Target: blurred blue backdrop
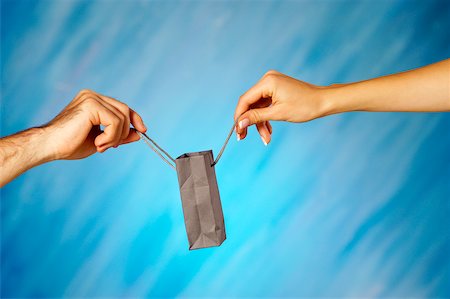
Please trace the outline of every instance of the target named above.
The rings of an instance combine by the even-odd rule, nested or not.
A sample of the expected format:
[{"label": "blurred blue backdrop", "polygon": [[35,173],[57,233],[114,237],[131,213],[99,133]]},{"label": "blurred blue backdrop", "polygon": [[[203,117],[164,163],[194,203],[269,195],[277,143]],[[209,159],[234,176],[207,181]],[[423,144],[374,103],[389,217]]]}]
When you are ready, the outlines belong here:
[{"label": "blurred blue backdrop", "polygon": [[[266,148],[253,129],[245,142],[231,141],[217,169],[228,238],[219,248],[188,251],[176,174],[140,141],[79,161],[58,161],[33,169],[1,189],[1,297],[164,297],[168,296],[211,297],[277,296],[282,297],[450,297],[450,115],[409,113],[348,113],[301,124],[274,123],[273,142]],[[174,155],[211,148],[217,153],[230,128],[237,98],[271,68],[318,85],[354,81],[418,67],[450,57],[450,1],[427,1],[160,1],[45,1],[39,2],[1,1],[2,136],[50,121],[82,88],[89,88],[126,102],[144,117],[151,136]]]}]

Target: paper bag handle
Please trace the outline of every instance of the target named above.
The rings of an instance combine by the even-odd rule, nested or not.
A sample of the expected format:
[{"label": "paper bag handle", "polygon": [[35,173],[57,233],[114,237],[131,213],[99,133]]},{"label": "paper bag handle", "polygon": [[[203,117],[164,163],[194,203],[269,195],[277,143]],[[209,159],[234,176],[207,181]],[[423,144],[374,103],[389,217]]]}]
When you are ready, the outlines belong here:
[{"label": "paper bag handle", "polygon": [[[176,170],[175,162],[176,163],[174,158],[172,157],[153,140],[145,133],[140,132],[133,128],[132,128],[140,137],[143,140],[147,143],[147,145],[171,167]],[[222,155],[229,141],[232,134],[237,123],[237,121],[235,121],[222,147],[219,153],[216,158],[211,165],[211,166],[215,166],[218,162]],[[169,162],[170,159],[173,163]]]},{"label": "paper bag handle", "polygon": [[145,133],[142,133],[136,130],[135,131],[141,138],[143,140],[147,143],[147,145],[171,167],[176,170],[176,166],[169,161],[168,159],[170,159],[174,164],[176,160],[172,157],[153,140]]},{"label": "paper bag handle", "polygon": [[233,125],[219,153],[214,161],[211,165],[211,166],[215,166],[218,162],[222,155],[227,145],[237,123],[237,120],[236,120]]}]

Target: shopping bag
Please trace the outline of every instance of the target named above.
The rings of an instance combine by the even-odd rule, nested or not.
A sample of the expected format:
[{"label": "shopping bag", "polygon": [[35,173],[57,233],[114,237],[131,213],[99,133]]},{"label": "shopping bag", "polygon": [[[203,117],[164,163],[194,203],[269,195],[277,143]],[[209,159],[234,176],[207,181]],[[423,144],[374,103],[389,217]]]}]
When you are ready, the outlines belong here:
[{"label": "shopping bag", "polygon": [[188,241],[190,250],[216,246],[220,246],[226,238],[224,219],[215,170],[215,166],[221,157],[232,134],[235,125],[233,125],[215,161],[211,150],[198,152],[186,153],[174,159],[154,141],[144,133],[136,131],[145,142],[170,166],[176,170],[178,178],[183,212]]},{"label": "shopping bag", "polygon": [[176,159],[176,166],[185,223],[189,244],[189,249],[196,249],[221,245],[226,238],[224,219],[222,209],[218,186],[215,172],[213,154],[211,150],[207,151],[188,153],[182,155]]}]

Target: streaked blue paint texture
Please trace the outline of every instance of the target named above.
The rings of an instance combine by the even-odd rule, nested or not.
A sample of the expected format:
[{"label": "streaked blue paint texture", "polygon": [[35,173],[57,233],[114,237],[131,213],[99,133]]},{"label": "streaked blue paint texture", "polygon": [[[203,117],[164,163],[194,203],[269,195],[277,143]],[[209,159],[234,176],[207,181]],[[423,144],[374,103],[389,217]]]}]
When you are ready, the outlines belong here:
[{"label": "streaked blue paint texture", "polygon": [[[1,297],[260,297],[450,297],[450,114],[439,113],[351,113],[329,117],[302,124],[274,123],[273,142],[266,148],[253,129],[245,141],[231,141],[217,169],[228,238],[221,247],[189,252],[175,173],[140,141],[81,161],[57,161],[33,169],[1,189]],[[315,84],[327,84],[360,80],[423,66],[450,57],[450,2],[446,1],[92,1],[66,1],[1,1],[1,68],[2,72],[1,135],[5,135],[50,121],[82,88],[89,88],[124,101],[140,113],[148,125],[150,135],[174,155],[211,148],[217,153],[230,127],[237,98],[271,68]]]}]

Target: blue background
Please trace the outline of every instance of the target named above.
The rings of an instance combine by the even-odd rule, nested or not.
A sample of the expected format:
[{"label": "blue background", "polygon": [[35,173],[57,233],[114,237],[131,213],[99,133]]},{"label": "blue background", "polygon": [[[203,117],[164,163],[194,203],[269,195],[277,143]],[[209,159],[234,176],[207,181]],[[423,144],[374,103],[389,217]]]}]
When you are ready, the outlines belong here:
[{"label": "blue background", "polygon": [[[58,297],[180,296],[241,297],[245,296],[336,297],[450,297],[450,115],[441,113],[346,113],[302,124],[274,123],[273,142],[266,148],[253,129],[245,141],[231,141],[217,169],[228,238],[221,247],[189,252],[176,175],[142,141],[78,161],[57,161],[33,169],[1,189],[1,297]],[[2,136],[50,121],[82,88],[89,88],[126,102],[143,116],[151,135],[173,155],[212,148],[217,153],[230,128],[237,98],[271,68],[309,82],[322,85],[366,79],[425,65],[450,57],[450,1],[419,1],[180,1],[159,2],[137,1],[81,1],[39,2],[1,1]]]}]

